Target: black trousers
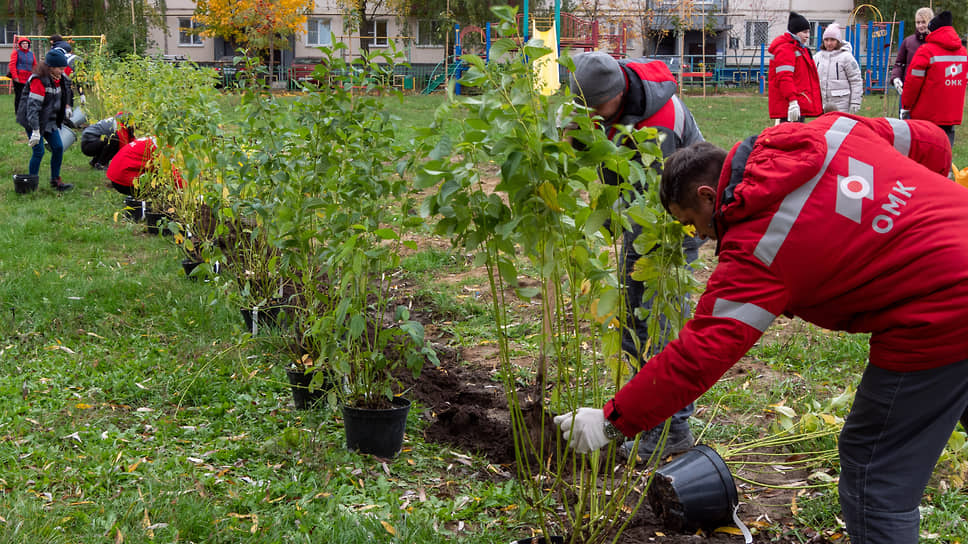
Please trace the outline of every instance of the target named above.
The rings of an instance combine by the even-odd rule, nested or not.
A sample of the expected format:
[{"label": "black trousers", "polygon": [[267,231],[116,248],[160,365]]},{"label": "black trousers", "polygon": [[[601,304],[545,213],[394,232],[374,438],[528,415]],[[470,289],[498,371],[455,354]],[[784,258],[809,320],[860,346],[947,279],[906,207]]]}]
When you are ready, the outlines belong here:
[{"label": "black trousers", "polygon": [[15,109],[15,117],[19,109],[19,105],[22,93],[26,83],[22,83],[15,81],[12,82],[13,88],[14,99]]},{"label": "black trousers", "polygon": [[852,544],[916,544],[919,540],[919,504],[937,461],[960,418],[964,420],[968,401],[968,359],[934,369],[911,372],[894,372],[868,365],[860,382],[852,408],[840,436],[839,446],[841,469],[839,487],[841,507]]}]

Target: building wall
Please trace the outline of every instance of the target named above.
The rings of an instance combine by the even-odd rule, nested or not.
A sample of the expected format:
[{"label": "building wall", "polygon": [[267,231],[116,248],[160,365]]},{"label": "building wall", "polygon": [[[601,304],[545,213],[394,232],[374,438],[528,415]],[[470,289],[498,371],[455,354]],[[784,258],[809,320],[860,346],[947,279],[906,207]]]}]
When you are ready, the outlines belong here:
[{"label": "building wall", "polygon": [[[190,0],[168,0],[164,29],[152,28],[150,39],[154,42],[149,54],[182,56],[195,61],[213,61],[226,54],[221,40],[216,38],[180,36],[179,25],[191,17],[196,3]],[[317,33],[302,32],[291,40],[293,47],[288,57],[320,57],[319,45],[331,43],[326,28],[332,33],[332,39],[346,44],[345,56],[350,60],[360,55],[360,40],[357,29],[343,29],[344,19],[338,6],[331,0],[317,1],[312,13],[308,15],[309,23],[317,29]],[[393,42],[403,55],[402,59],[415,64],[439,63],[443,60],[444,46],[425,46],[416,44],[416,34],[419,23],[415,20],[404,21],[390,14],[379,14],[373,17],[379,31],[384,24],[386,28],[386,43]],[[371,52],[379,50],[391,51],[388,46],[370,45]]]}]

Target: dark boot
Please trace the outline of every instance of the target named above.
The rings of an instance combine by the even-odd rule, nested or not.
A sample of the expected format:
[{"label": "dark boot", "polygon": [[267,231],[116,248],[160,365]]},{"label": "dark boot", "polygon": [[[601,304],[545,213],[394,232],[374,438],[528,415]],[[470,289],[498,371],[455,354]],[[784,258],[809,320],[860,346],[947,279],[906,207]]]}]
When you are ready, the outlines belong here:
[{"label": "dark boot", "polygon": [[60,177],[51,179],[50,184],[53,189],[59,192],[64,192],[72,189],[74,184],[64,183],[62,182]]}]

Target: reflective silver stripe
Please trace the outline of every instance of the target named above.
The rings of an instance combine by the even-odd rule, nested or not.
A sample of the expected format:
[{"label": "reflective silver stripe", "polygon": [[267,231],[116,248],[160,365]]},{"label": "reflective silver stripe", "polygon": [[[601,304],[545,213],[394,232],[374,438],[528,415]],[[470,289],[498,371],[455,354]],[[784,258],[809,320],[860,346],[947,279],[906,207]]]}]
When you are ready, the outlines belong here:
[{"label": "reflective silver stripe", "polygon": [[830,128],[825,135],[827,143],[827,151],[823,164],[815,176],[785,197],[771,220],[767,229],[754,251],[754,255],[767,266],[771,266],[773,261],[812,192],[827,169],[832,159],[838,151],[844,140],[858,121],[841,116]]},{"label": "reflective silver stripe", "polygon": [[673,95],[672,97],[674,109],[674,125],[673,129],[675,134],[680,138],[682,138],[685,120],[684,107],[677,95]]},{"label": "reflective silver stripe", "polygon": [[795,70],[794,66],[792,65],[781,65],[776,68],[776,73],[785,72],[785,71],[794,72]]},{"label": "reflective silver stripe", "polygon": [[762,333],[770,326],[777,316],[772,314],[766,310],[754,304],[731,301],[726,299],[718,298],[714,304],[712,316],[720,318],[729,318],[737,320],[758,330]]},{"label": "reflective silver stripe", "polygon": [[907,122],[896,118],[887,118],[893,130],[894,136],[894,140],[893,144],[896,150],[906,156],[909,156],[912,141],[911,137],[910,128]]},{"label": "reflective silver stripe", "polygon": [[930,63],[939,62],[968,62],[968,56],[950,55],[943,55],[939,56],[930,57]]},{"label": "reflective silver stripe", "polygon": [[29,94],[29,98],[40,101],[44,100],[45,95],[31,92]]},{"label": "reflective silver stripe", "polygon": [[911,71],[911,75],[917,76],[920,77],[924,77],[927,71],[923,70],[919,70],[913,69]]}]

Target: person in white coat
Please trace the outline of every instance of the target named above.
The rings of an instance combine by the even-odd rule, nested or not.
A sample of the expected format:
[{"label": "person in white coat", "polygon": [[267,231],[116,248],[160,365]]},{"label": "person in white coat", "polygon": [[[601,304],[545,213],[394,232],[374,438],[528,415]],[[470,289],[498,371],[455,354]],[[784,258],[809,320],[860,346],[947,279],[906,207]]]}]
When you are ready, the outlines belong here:
[{"label": "person in white coat", "polygon": [[817,51],[814,56],[819,76],[824,112],[836,111],[854,114],[859,112],[864,89],[863,78],[860,68],[852,53],[852,48],[849,42],[844,41],[841,29],[837,23],[831,23],[823,33],[823,48]]}]

